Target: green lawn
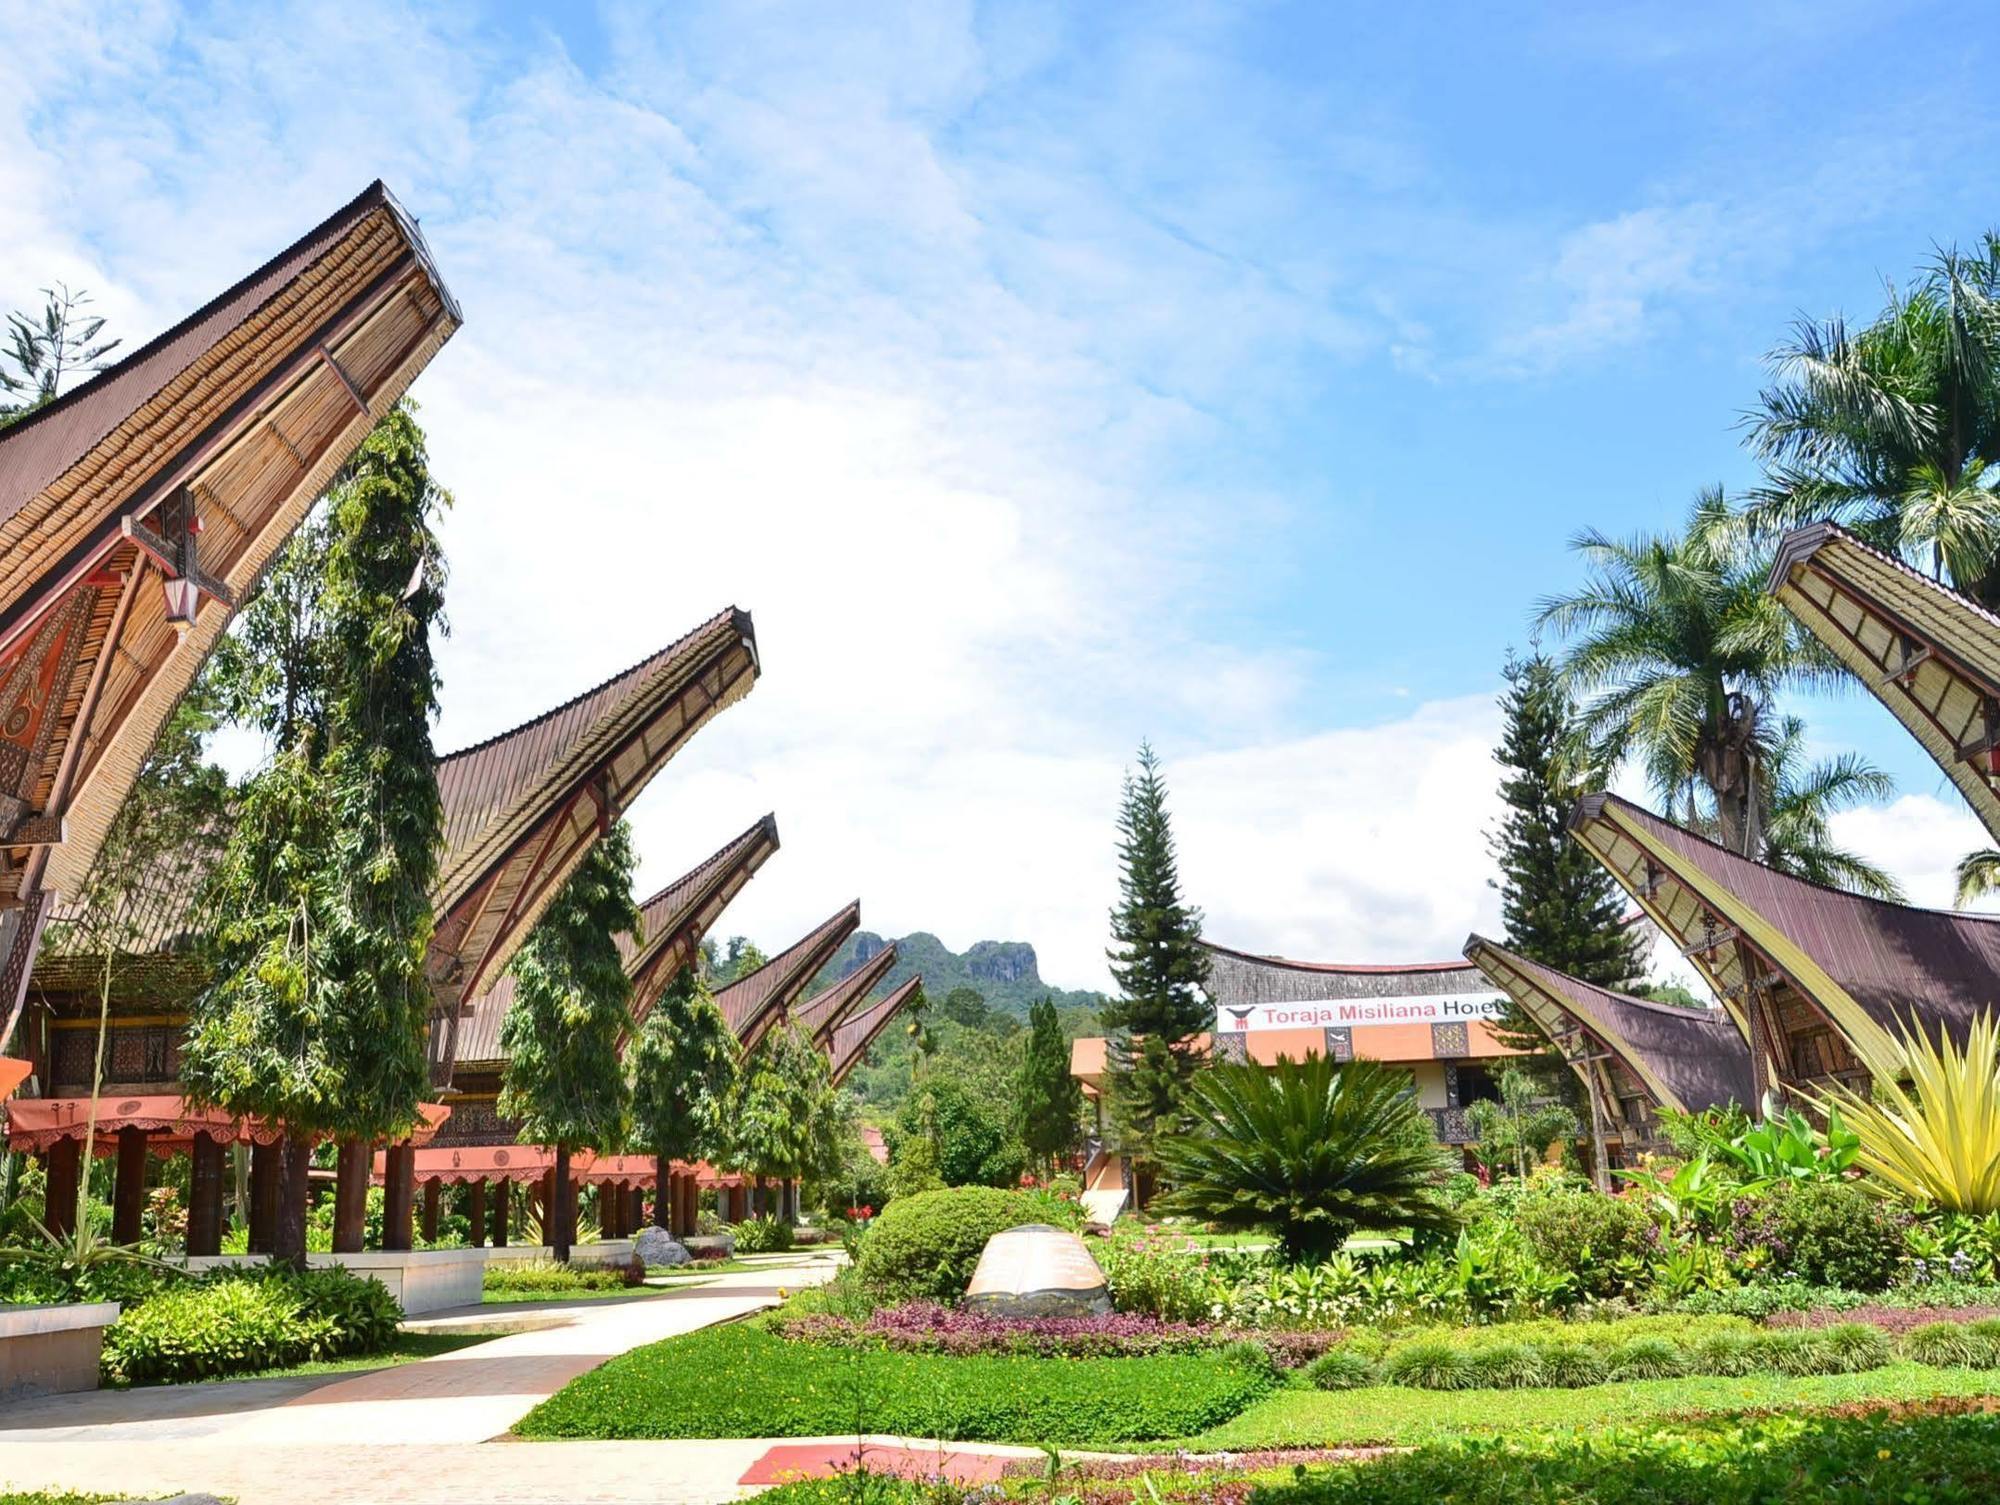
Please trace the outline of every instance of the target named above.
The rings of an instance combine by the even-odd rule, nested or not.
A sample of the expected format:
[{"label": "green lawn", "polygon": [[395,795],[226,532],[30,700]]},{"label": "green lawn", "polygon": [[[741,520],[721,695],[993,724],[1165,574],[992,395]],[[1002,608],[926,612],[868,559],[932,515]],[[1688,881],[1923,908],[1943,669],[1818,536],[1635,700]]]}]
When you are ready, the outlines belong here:
[{"label": "green lawn", "polygon": [[731,1258],[718,1261],[700,1262],[675,1267],[649,1266],[647,1271],[649,1278],[663,1277],[683,1280],[688,1277],[757,1270],[766,1270],[776,1267],[767,1263],[751,1263],[739,1258]]},{"label": "green lawn", "polygon": [[1808,1377],[1753,1376],[1740,1378],[1707,1377],[1618,1383],[1578,1389],[1430,1391],[1397,1387],[1374,1387],[1334,1392],[1292,1388],[1272,1393],[1234,1418],[1186,1440],[1189,1448],[1235,1451],[1269,1447],[1380,1444],[1404,1445],[1538,1427],[1599,1427],[1615,1423],[1763,1410],[1788,1410],[1872,1400],[1888,1402],[1936,1397],[2000,1394],[2000,1371],[1938,1369],[1902,1362],[1863,1373]]},{"label": "green lawn", "polygon": [[[388,1349],[377,1353],[306,1362],[283,1368],[273,1368],[191,1380],[159,1382],[165,1384],[202,1383],[229,1383],[239,1381],[302,1377],[385,1368],[428,1358],[487,1341],[497,1335],[490,1333],[479,1334],[399,1331]],[[10,1505],[10,1497],[0,1493],[0,1505]],[[125,1388],[152,1388],[148,1385]]]},{"label": "green lawn", "polygon": [[515,1431],[531,1438],[721,1438],[841,1435],[874,1431],[946,1439],[1080,1446],[1164,1439],[1202,1430],[1235,1415],[1272,1386],[1270,1374],[1212,1353],[1101,1359],[1044,1359],[1010,1356],[952,1357],[880,1350],[850,1350],[786,1342],[757,1327],[738,1322],[636,1349],[575,1380],[522,1419]]}]

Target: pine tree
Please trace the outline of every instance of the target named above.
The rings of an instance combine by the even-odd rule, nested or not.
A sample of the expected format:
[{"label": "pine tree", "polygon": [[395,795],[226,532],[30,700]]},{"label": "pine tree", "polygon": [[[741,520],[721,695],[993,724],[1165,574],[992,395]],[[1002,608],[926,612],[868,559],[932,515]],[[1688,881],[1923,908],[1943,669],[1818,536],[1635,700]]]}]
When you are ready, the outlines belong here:
[{"label": "pine tree", "polygon": [[280,738],[271,761],[245,788],[213,888],[212,979],[192,1003],[181,1077],[190,1097],[286,1125],[274,1259],[303,1263],[307,1161],[312,1137],[398,1139],[413,1126],[426,1077],[424,1039],[432,998],[421,968],[434,923],[429,898],[443,835],[430,729],[438,701],[430,634],[442,624],[443,565],[433,525],[449,498],[430,478],[422,433],[406,405],[385,416],[348,463],[329,495],[327,514],[291,558],[291,574],[318,587],[252,610],[250,627],[291,614],[304,631],[282,635],[310,668],[281,664],[264,676],[231,680],[240,714],[255,699],[255,720]]},{"label": "pine tree", "polygon": [[1540,655],[1510,661],[1504,670],[1508,688],[1501,700],[1505,729],[1494,757],[1506,771],[1499,790],[1507,809],[1500,830],[1489,838],[1489,847],[1501,870],[1502,914],[1509,947],[1525,957],[1601,987],[1625,987],[1644,970],[1640,936],[1621,923],[1626,901],[1608,871],[1568,834],[1567,822],[1581,787],[1563,776],[1563,756],[1571,728],[1571,703],[1552,664]]},{"label": "pine tree", "polygon": [[1209,962],[1200,942],[1201,912],[1183,903],[1160,763],[1150,744],[1141,743],[1138,774],[1126,776],[1118,825],[1122,900],[1112,915],[1111,972],[1121,992],[1100,1014],[1109,1036],[1108,1098],[1122,1151],[1146,1167],[1159,1137],[1180,1128],[1183,1100],[1204,1056],[1193,1039],[1212,1025],[1212,1006],[1205,993]]},{"label": "pine tree", "polygon": [[[658,1158],[657,1185],[665,1189],[672,1160],[692,1162],[721,1155],[726,1145],[727,1105],[740,1067],[736,1040],[695,965],[683,966],[647,1015],[634,1047],[632,1074],[633,1141]],[[663,1195],[656,1205],[656,1222],[669,1227],[669,1208]]]},{"label": "pine tree", "polygon": [[550,1244],[557,1260],[567,1262],[574,1229],[574,1197],[569,1178],[570,1155],[577,1148],[607,1149],[625,1141],[632,1098],[619,1055],[619,1043],[630,1027],[631,984],[614,937],[629,931],[638,937],[642,920],[630,886],[635,862],[628,827],[621,821],[593,847],[557,894],[514,959],[515,997],[502,1025],[501,1044],[507,1061],[497,1107],[501,1115],[520,1119],[520,1140],[555,1146],[555,1206],[549,1210]]},{"label": "pine tree", "polygon": [[1080,1084],[1070,1071],[1070,1047],[1062,1031],[1053,1002],[1045,997],[1030,1006],[1030,1037],[1014,1082],[1015,1133],[1039,1165],[1048,1169],[1075,1147],[1082,1102]]}]

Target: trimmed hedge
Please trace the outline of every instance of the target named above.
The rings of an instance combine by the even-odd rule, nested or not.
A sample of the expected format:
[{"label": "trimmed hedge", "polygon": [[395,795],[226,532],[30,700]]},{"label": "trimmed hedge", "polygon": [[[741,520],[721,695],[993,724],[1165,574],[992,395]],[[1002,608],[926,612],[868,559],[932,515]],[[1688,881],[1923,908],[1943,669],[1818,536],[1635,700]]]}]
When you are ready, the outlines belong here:
[{"label": "trimmed hedge", "polygon": [[1248,1364],[1229,1354],[1173,1355],[1146,1358],[1048,1359],[1009,1356],[951,1357],[905,1352],[829,1349],[785,1341],[753,1327],[732,1323],[634,1350],[575,1380],[524,1417],[515,1431],[532,1438],[726,1438],[890,1433],[953,1440],[1084,1446],[1186,1437],[1234,1417],[1278,1383],[1268,1363]]},{"label": "trimmed hedge", "polygon": [[1386,1347],[1360,1338],[1330,1353],[1307,1370],[1307,1380],[1318,1388],[1334,1390],[1381,1384],[1442,1391],[1519,1388],[1582,1388],[1605,1383],[1707,1376],[1736,1377],[1753,1374],[1804,1376],[1855,1373],[1884,1367],[1899,1356],[1936,1367],[2000,1368],[2000,1318],[1970,1324],[1932,1323],[1912,1330],[1898,1342],[1873,1325],[1851,1321],[1821,1328],[1754,1329],[1733,1319],[1692,1319],[1679,1336],[1669,1336],[1647,1321],[1559,1327],[1539,1322],[1469,1334],[1426,1332]]},{"label": "trimmed hedge", "polygon": [[963,1296],[984,1245],[995,1234],[1013,1226],[1039,1221],[1042,1205],[1020,1192],[987,1187],[953,1187],[897,1198],[876,1218],[861,1242],[857,1271],[862,1287],[878,1302],[934,1301],[953,1305]]},{"label": "trimmed hedge", "polygon": [[402,1317],[401,1308],[380,1283],[336,1268],[299,1272],[280,1266],[217,1270],[201,1279],[171,1286],[125,1314],[104,1333],[102,1372],[116,1383],[169,1383],[282,1367],[297,1363],[380,1351],[391,1344]]}]

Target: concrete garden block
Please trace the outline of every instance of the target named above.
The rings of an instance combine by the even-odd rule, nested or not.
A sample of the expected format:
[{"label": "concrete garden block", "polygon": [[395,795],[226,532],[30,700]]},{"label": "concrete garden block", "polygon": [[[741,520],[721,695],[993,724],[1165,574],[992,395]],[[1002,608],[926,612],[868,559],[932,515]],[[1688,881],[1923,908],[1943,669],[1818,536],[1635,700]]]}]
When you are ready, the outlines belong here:
[{"label": "concrete garden block", "polygon": [[34,1306],[0,1306],[0,1401],[38,1395],[71,1393],[98,1388],[103,1331],[119,1317],[120,1305],[114,1302]]}]

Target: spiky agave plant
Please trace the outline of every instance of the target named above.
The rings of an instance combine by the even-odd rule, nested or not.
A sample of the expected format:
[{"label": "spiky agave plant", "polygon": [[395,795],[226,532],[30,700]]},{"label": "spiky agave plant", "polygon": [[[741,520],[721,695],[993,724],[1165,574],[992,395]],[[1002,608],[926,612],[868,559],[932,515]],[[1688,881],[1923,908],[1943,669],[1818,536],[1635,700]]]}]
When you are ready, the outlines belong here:
[{"label": "spiky agave plant", "polygon": [[1905,1032],[1891,1047],[1864,1046],[1860,1053],[1873,1078],[1873,1095],[1868,1097],[1839,1085],[1817,1099],[1823,1111],[1837,1108],[1861,1142],[1854,1163],[1895,1193],[1948,1210],[1978,1215],[2000,1210],[2000,1017],[1982,1011],[1972,1022],[1961,1049],[1940,1026],[1935,1041],[1919,1027]]},{"label": "spiky agave plant", "polygon": [[1297,1263],[1329,1258],[1354,1231],[1449,1231],[1456,1222],[1439,1189],[1444,1158],[1412,1093],[1408,1074],[1368,1060],[1336,1064],[1320,1056],[1300,1062],[1281,1056],[1273,1067],[1218,1064],[1197,1077],[1187,1105],[1192,1128],[1160,1141],[1157,1160],[1173,1188],[1160,1207],[1232,1230],[1267,1229],[1277,1234],[1284,1257]]}]

